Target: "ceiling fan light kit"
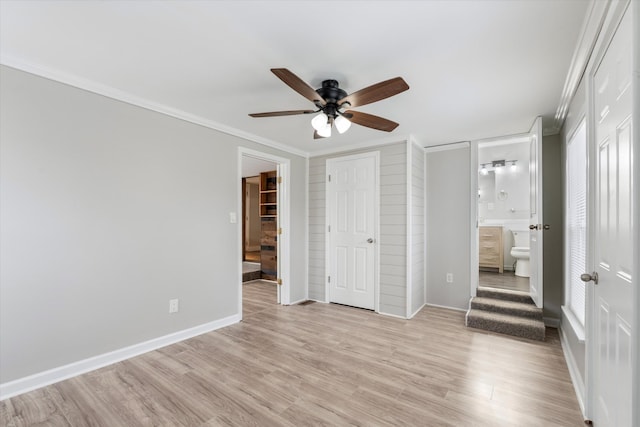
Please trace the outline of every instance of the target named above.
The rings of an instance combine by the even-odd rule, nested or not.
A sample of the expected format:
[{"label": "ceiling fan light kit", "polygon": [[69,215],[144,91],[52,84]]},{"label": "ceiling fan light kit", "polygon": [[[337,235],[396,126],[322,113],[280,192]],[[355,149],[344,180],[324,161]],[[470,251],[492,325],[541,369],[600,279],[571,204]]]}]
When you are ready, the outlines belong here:
[{"label": "ceiling fan light kit", "polygon": [[352,110],[343,110],[346,108],[360,106],[375,102],[395,95],[409,89],[407,83],[400,77],[395,78],[378,83],[360,90],[349,95],[341,88],[336,80],[324,80],[320,89],[314,89],[290,71],[284,68],[275,68],[270,70],[286,84],[303,96],[314,103],[317,110],[295,110],[248,114],[252,117],[270,117],[305,114],[320,113],[311,120],[311,124],[314,130],[314,139],[330,137],[333,124],[341,135],[350,128],[352,122],[360,125],[378,130],[389,132],[393,131],[399,124],[384,118]]}]

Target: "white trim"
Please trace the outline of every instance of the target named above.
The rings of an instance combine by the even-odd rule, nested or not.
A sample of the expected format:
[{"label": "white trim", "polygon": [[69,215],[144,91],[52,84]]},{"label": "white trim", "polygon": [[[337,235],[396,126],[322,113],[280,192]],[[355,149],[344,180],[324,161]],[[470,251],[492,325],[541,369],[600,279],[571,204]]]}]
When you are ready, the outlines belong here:
[{"label": "white trim", "polygon": [[451,143],[446,144],[423,147],[426,153],[431,153],[435,152],[446,151],[457,149],[467,148],[471,145],[469,141],[465,141],[461,142]]},{"label": "white trim", "polygon": [[462,312],[465,313],[468,311],[468,308],[462,309],[461,308],[448,306],[435,304],[426,303],[425,305],[427,306],[446,309]]},{"label": "white trim", "polygon": [[394,314],[378,311],[377,312],[377,313],[383,315],[395,318],[406,320],[408,319],[408,317]]},{"label": "white trim", "polygon": [[610,2],[608,1],[592,1],[580,31],[579,38],[570,63],[569,70],[566,77],[560,101],[554,119],[553,127],[549,130],[558,133],[562,127],[569,110],[570,105],[582,79],[595,47],[596,41],[602,27]]},{"label": "white trim", "polygon": [[91,92],[149,110],[212,129],[220,132],[303,157],[308,157],[309,153],[275,141],[228,126],[193,114],[142,98],[118,89],[64,72],[47,67],[39,66],[28,63],[6,55],[0,55],[0,63],[9,67]]},{"label": "white trim", "polygon": [[585,407],[585,385],[572,352],[565,332],[560,325],[559,332],[561,345],[570,376],[583,417],[583,418],[587,419]]},{"label": "white trim", "polygon": [[309,257],[310,251],[309,220],[310,216],[309,197],[309,187],[310,183],[309,176],[309,160],[308,156],[305,160],[305,184],[304,188],[306,189],[305,194],[304,239],[305,261],[304,272],[305,290],[304,294],[306,300],[309,300]]},{"label": "white trim", "polygon": [[585,342],[585,328],[569,308],[562,304],[561,310],[564,315],[567,319],[573,331],[577,338],[579,343],[584,344]]},{"label": "white trim", "polygon": [[67,379],[125,360],[193,337],[219,329],[239,322],[241,319],[239,313],[221,319],[169,334],[106,353],[75,362],[38,373],[12,381],[0,384],[0,401]]},{"label": "white trim", "polygon": [[470,263],[469,276],[470,296],[473,297],[477,296],[477,289],[479,285],[479,231],[478,208],[478,175],[477,171],[478,167],[478,152],[479,144],[477,141],[471,144],[470,155],[470,192],[469,196],[470,202],[469,216],[470,236]]},{"label": "white trim", "polygon": [[425,301],[415,312],[414,312],[407,317],[407,319],[411,319],[418,313],[427,305]]},{"label": "white trim", "polygon": [[412,185],[412,151],[413,145],[411,140],[407,140],[406,143],[406,226],[406,246],[405,250],[406,260],[406,307],[405,311],[407,319],[413,316],[411,315],[413,284],[413,267],[412,259],[413,249],[412,245],[413,239],[413,223],[412,219],[413,207],[413,202],[412,198],[413,194]]},{"label": "white trim", "polygon": [[423,148],[423,219],[423,308],[427,301],[427,278],[428,272],[427,239],[428,233],[427,226],[428,222],[427,213],[428,212],[427,207],[428,202],[427,193],[427,155],[425,150]]}]

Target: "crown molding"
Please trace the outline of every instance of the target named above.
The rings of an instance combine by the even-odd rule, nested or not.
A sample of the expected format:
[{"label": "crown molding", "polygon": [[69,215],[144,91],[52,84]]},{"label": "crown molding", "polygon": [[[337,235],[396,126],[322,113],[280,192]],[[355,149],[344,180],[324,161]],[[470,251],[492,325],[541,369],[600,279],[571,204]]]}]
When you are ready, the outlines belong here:
[{"label": "crown molding", "polygon": [[32,64],[7,55],[0,55],[0,64],[31,74],[97,94],[165,115],[201,126],[229,135],[302,157],[307,158],[309,153],[263,137],[253,134],[177,109],[136,96],[128,92],[65,72],[48,67]]},{"label": "crown molding", "polygon": [[589,62],[598,37],[601,31],[611,0],[602,1],[600,0],[591,0],[591,4],[582,26],[573,56],[572,57],[562,93],[552,126],[542,134],[551,135],[559,133],[568,112],[569,106],[578,87],[581,81]]}]

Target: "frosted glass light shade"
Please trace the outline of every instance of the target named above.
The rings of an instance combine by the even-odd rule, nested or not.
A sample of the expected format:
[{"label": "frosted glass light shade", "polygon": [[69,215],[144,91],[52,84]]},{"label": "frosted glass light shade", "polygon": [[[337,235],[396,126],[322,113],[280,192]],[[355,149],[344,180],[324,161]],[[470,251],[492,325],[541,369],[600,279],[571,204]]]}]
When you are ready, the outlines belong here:
[{"label": "frosted glass light shade", "polygon": [[334,123],[339,133],[341,134],[345,132],[350,128],[351,124],[351,122],[343,116],[339,115],[340,116],[336,117]]},{"label": "frosted glass light shade", "polygon": [[325,113],[321,113],[317,115],[311,120],[312,127],[318,132],[318,133],[327,126],[328,122],[328,117]]},{"label": "frosted glass light shade", "polygon": [[331,124],[327,122],[323,128],[317,129],[316,130],[319,136],[327,138],[331,136]]}]

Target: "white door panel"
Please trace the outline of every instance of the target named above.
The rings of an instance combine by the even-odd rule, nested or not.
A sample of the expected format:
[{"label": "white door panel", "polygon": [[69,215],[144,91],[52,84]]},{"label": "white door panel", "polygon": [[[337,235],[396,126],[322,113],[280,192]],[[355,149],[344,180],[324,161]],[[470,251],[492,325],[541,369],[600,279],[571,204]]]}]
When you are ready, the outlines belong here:
[{"label": "white door panel", "polygon": [[530,175],[530,275],[529,280],[530,290],[530,294],[537,307],[543,308],[543,240],[542,191],[542,117],[537,117],[530,131],[530,163],[529,167]]},{"label": "white door panel", "polygon": [[329,276],[329,301],[369,309],[375,309],[375,279],[377,213],[378,207],[376,203],[377,185],[377,155],[374,153],[327,160],[328,179],[327,186],[327,214],[329,234],[327,255]]},{"label": "white door panel", "polygon": [[596,221],[596,232],[592,244],[595,267],[599,280],[594,288],[595,310],[595,320],[592,349],[595,375],[594,388],[595,404],[593,422],[598,426],[631,427],[631,386],[632,365],[631,352],[634,335],[631,325],[633,316],[632,267],[633,260],[632,219],[632,172],[631,113],[632,109],[631,86],[631,15],[626,13],[593,78],[595,115],[596,171],[596,201],[594,210]]}]

